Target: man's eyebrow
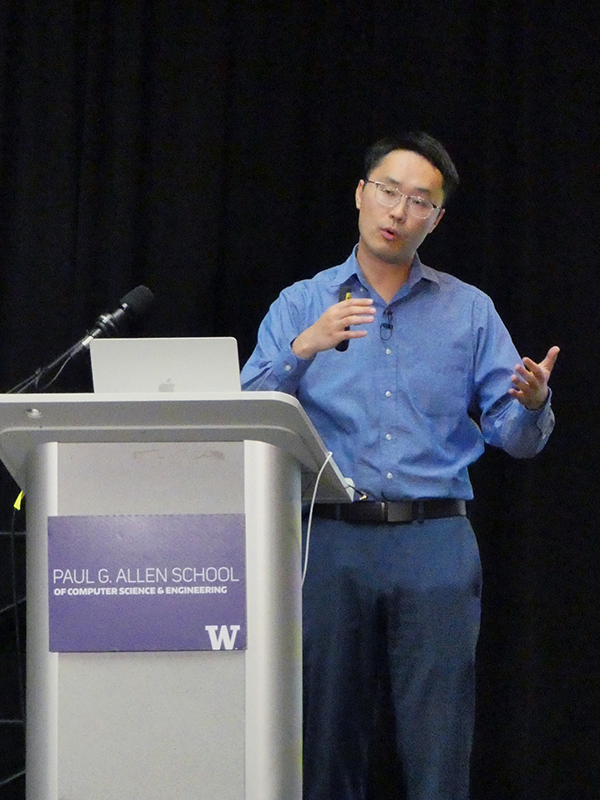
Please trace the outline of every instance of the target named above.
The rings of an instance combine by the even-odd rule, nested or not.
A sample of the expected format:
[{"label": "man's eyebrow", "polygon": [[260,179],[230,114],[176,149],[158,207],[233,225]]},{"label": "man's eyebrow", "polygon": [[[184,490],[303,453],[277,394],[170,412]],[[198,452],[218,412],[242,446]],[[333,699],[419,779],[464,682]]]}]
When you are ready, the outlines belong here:
[{"label": "man's eyebrow", "polygon": [[[391,184],[398,187],[402,187],[402,183],[390,176],[386,176],[383,182]],[[417,187],[412,191],[416,192],[429,195],[431,194],[431,190],[426,188]]]}]

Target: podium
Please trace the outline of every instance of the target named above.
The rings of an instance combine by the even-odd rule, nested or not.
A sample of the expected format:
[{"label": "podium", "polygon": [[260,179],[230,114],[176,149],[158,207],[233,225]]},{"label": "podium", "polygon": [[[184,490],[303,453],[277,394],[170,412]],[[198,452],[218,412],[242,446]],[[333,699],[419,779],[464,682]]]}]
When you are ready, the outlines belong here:
[{"label": "podium", "polygon": [[[27,497],[27,800],[166,800],[301,800],[301,505],[328,453],[296,399],[276,392],[237,393],[113,395],[108,394],[6,395],[0,401],[0,457]],[[320,502],[347,502],[352,492],[331,459],[323,469],[318,496]]]}]

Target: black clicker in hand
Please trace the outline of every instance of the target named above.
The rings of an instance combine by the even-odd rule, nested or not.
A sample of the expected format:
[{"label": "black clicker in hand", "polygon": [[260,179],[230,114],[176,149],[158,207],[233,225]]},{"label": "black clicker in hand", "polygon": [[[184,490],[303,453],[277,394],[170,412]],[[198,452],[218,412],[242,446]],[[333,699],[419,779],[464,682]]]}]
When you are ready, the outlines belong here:
[{"label": "black clicker in hand", "polygon": [[[343,284],[340,288],[339,292],[338,303],[351,298],[351,288],[348,284]],[[338,351],[343,352],[348,349],[349,341],[350,340],[346,339],[341,341],[337,344],[335,349]],[[346,330],[350,330],[349,326],[344,329]]]}]

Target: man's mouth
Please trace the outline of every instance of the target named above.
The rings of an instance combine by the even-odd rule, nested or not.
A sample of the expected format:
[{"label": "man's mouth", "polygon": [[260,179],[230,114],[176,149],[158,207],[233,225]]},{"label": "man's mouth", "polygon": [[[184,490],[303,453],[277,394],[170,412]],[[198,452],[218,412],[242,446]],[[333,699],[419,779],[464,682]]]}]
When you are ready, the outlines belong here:
[{"label": "man's mouth", "polygon": [[388,241],[393,241],[399,238],[399,234],[397,230],[388,227],[386,228],[381,228],[380,231],[383,237]]}]

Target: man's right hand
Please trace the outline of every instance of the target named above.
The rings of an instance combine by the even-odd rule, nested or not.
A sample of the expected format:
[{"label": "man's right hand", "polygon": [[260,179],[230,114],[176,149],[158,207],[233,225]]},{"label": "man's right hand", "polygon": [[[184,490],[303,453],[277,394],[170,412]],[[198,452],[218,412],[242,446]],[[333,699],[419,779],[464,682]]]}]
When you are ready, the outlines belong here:
[{"label": "man's right hand", "polygon": [[336,347],[341,341],[366,337],[366,330],[346,330],[351,326],[373,323],[375,316],[372,299],[366,298],[352,298],[340,302],[328,308],[316,322],[297,337],[292,344],[292,350],[299,358],[308,359],[313,357],[316,353]]}]

